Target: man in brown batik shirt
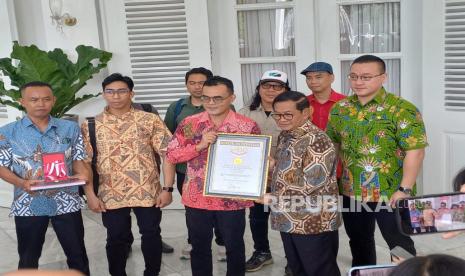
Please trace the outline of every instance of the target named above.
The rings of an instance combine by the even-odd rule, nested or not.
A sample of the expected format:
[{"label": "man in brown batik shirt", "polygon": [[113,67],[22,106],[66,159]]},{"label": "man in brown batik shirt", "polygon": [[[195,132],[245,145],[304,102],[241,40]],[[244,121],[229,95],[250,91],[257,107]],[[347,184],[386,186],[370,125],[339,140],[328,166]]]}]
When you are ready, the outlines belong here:
[{"label": "man in brown batik shirt", "polygon": [[[294,275],[340,275],[336,260],[338,249],[338,229],[340,222],[337,206],[338,189],[335,176],[336,163],[336,151],[329,137],[321,130],[310,122],[309,117],[310,113],[309,102],[303,93],[292,91],[282,93],[276,97],[273,103],[273,112],[271,116],[276,120],[279,127],[283,130],[280,135],[277,150],[275,155],[276,161],[271,184],[271,196],[265,198],[271,209],[271,228],[280,231],[288,263]],[[303,262],[302,260],[312,260]]]}]

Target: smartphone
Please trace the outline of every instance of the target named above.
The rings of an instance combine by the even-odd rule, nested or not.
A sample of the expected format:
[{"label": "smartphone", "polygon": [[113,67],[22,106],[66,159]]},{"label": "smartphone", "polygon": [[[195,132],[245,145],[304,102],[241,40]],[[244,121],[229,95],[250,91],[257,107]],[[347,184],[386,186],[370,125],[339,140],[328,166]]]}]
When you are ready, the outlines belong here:
[{"label": "smartphone", "polygon": [[398,226],[401,232],[406,235],[414,235],[453,231],[460,230],[465,230],[465,193],[448,193],[446,194],[438,194],[407,198],[397,201],[396,216]]},{"label": "smartphone", "polygon": [[388,276],[395,266],[396,265],[372,265],[370,266],[364,266],[354,267],[349,270],[348,275],[349,276]]},{"label": "smartphone", "polygon": [[390,251],[391,255],[404,260],[414,257],[411,253],[407,251],[403,248],[399,246],[396,246]]}]

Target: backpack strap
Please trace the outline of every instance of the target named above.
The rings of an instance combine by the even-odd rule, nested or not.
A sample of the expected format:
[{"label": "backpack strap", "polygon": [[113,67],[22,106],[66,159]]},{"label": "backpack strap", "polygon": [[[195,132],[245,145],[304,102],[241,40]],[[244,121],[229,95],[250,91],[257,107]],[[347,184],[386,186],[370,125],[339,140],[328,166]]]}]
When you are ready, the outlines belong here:
[{"label": "backpack strap", "polygon": [[150,113],[152,113],[152,106],[151,104],[143,103],[141,105],[143,111]]},{"label": "backpack strap", "polygon": [[86,119],[88,123],[89,137],[93,153],[91,165],[93,174],[93,186],[95,194],[99,193],[98,192],[99,180],[99,176],[96,169],[97,161],[97,157],[98,153],[96,143],[96,134],[95,121],[95,117],[87,117]]},{"label": "backpack strap", "polygon": [[[136,109],[141,110],[145,112],[152,113],[158,115],[160,114],[157,111],[151,104],[147,103],[133,103],[133,107]],[[161,169],[161,157],[157,154],[159,153],[154,152],[155,157],[156,167],[159,173],[160,173]]]},{"label": "backpack strap", "polygon": [[133,103],[133,107],[136,109],[144,111],[144,112],[153,113],[157,115],[159,115],[158,111],[150,104],[148,103]]},{"label": "backpack strap", "polygon": [[182,110],[182,103],[184,99],[185,98],[183,98],[179,99],[176,103],[176,104],[174,112],[174,129],[176,129],[178,124],[177,122],[177,118],[180,114]]}]

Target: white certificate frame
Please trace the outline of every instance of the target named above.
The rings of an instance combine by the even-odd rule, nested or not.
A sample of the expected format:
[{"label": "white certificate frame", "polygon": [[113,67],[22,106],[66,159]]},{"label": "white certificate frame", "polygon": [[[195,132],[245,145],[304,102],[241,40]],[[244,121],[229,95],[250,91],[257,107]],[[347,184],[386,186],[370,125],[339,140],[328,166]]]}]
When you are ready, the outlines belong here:
[{"label": "white certificate frame", "polygon": [[[267,183],[269,162],[268,158],[271,148],[271,136],[267,135],[239,134],[225,133],[218,133],[217,140],[209,147],[204,184],[204,196],[249,200],[255,200],[261,198],[265,192]],[[257,152],[259,156],[256,156]]]}]

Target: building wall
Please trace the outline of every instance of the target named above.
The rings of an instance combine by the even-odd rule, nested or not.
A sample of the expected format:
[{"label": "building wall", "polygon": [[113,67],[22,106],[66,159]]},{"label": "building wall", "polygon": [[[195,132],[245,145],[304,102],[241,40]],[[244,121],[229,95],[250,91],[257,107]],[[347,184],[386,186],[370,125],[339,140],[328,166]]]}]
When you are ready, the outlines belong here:
[{"label": "building wall", "polygon": [[[52,25],[48,0],[14,0],[14,6],[19,43],[24,45],[33,44],[44,50],[52,50],[55,48],[61,48],[72,60],[77,58],[75,48],[81,44],[101,48],[99,30],[97,27],[96,0],[63,1],[63,12],[67,12],[72,16],[77,18],[77,24],[71,27],[65,26],[62,33],[56,30],[56,26]],[[103,101],[101,97],[89,100],[71,110],[69,113],[79,114],[81,121],[87,116],[95,115],[96,110],[101,110],[104,106]],[[80,93],[85,94],[93,94],[98,93],[101,89],[100,84],[107,72],[103,71],[89,81],[87,86],[82,89]]]},{"label": "building wall", "polygon": [[[448,167],[452,161],[456,168],[461,161],[455,159],[449,162],[450,156],[447,155],[445,141],[447,137],[443,131],[459,131],[465,132],[463,125],[445,124],[445,120],[452,119],[454,115],[447,115],[442,108],[443,103],[444,77],[444,28],[443,13],[444,1],[432,0],[411,0],[404,4],[409,5],[415,5],[420,9],[415,18],[407,18],[408,22],[412,22],[409,32],[413,34],[419,29],[421,33],[419,41],[417,35],[409,40],[418,41],[414,43],[402,43],[414,51],[414,56],[406,59],[414,63],[407,72],[407,76],[418,80],[405,91],[405,97],[415,103],[422,111],[427,129],[430,146],[428,148],[423,170],[419,178],[423,177],[423,186],[419,188],[422,193],[445,192],[450,190],[450,181],[454,172]],[[78,20],[77,26],[69,27],[64,27],[64,33],[57,32],[49,17],[48,0],[14,0],[15,17],[21,19],[16,21],[16,27],[18,31],[18,40],[23,44],[33,43],[43,49],[52,49],[58,46],[73,57],[75,47],[80,44],[91,45],[95,47],[104,48],[101,42],[102,36],[99,31],[99,22],[97,14],[99,0],[64,1],[63,12],[68,12]],[[102,109],[104,105],[102,98],[96,98],[88,101],[71,110],[81,116],[81,120],[86,116],[95,115],[96,111]],[[100,83],[107,72],[103,72],[91,80],[83,90],[83,93],[95,93],[101,90]],[[212,39],[221,39],[222,34],[216,25],[210,29]],[[209,12],[220,12],[220,8],[214,1],[208,1]],[[221,60],[216,59],[214,54],[212,62],[213,69],[221,67]],[[324,25],[319,32],[323,35]],[[455,113],[456,117],[464,114]],[[209,21],[210,26],[216,22]],[[414,73],[410,70],[419,70]],[[215,45],[216,41],[211,44]]]}]

